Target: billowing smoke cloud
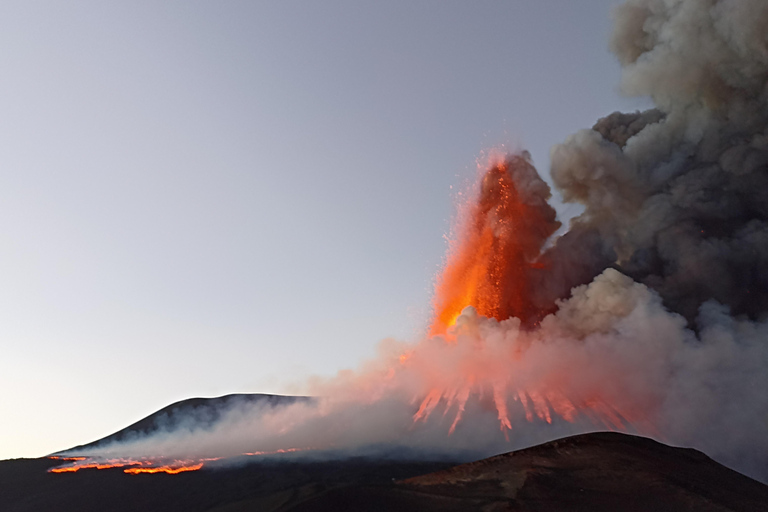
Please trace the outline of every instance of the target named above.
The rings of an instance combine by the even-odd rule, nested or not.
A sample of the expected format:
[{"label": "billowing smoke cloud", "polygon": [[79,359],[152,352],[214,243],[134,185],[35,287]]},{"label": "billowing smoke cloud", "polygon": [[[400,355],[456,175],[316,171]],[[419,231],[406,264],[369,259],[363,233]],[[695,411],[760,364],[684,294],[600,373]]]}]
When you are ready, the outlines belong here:
[{"label": "billowing smoke cloud", "polygon": [[[315,454],[381,453],[395,446],[415,452],[469,458],[514,449],[557,437],[606,427],[655,437],[664,442],[697,448],[733,467],[768,482],[768,212],[768,4],[763,0],[629,0],[615,11],[616,23],[611,46],[624,67],[622,87],[628,94],[651,95],[658,108],[644,112],[608,115],[591,129],[578,132],[552,151],[552,177],[564,200],[584,204],[584,213],[573,221],[569,231],[540,256],[538,252],[557,224],[545,202],[550,193],[523,154],[490,167],[463,243],[487,240],[488,254],[479,268],[473,264],[443,279],[474,283],[462,297],[470,298],[453,326],[437,330],[417,344],[383,341],[378,358],[334,378],[312,381],[306,391],[321,398],[280,407],[252,405],[232,408],[213,426],[194,425],[97,449],[94,457],[228,458],[246,453],[308,448]],[[516,209],[534,212],[542,230],[513,215]],[[520,294],[508,290],[524,290],[529,301],[520,306]],[[482,303],[488,297],[502,302]]]},{"label": "billowing smoke cloud", "polygon": [[[768,4],[760,0],[629,0],[616,10],[611,47],[623,66],[622,90],[631,95],[650,95],[658,108],[632,114],[614,113],[598,121],[591,130],[582,130],[552,150],[552,178],[566,201],[581,202],[586,208],[562,242],[593,250],[580,253],[581,267],[606,263],[658,293],[667,309],[683,316],[698,338],[680,324],[672,338],[685,343],[657,344],[666,331],[655,326],[637,343],[647,348],[658,344],[658,371],[667,372],[669,380],[663,394],[664,412],[659,431],[676,441],[697,447],[768,479],[766,428],[768,424],[768,401],[762,391],[768,379],[768,340],[765,321],[768,310],[768,14]],[[551,254],[555,261],[569,261],[569,250]],[[568,284],[584,283],[584,273],[570,275]],[[658,372],[645,374],[651,380]]]},{"label": "billowing smoke cloud", "polygon": [[615,11],[616,25],[610,45],[624,67],[622,87],[628,94],[651,95],[658,109],[634,114],[615,113],[598,121],[593,129],[580,131],[552,150],[552,178],[566,200],[584,203],[587,211],[573,225],[577,231],[592,229],[599,232],[603,247],[622,272],[660,292],[666,306],[694,322],[701,305],[711,298],[730,308],[732,313],[760,320],[768,309],[768,82],[768,5],[762,0],[679,1],[665,0],[630,0]]}]

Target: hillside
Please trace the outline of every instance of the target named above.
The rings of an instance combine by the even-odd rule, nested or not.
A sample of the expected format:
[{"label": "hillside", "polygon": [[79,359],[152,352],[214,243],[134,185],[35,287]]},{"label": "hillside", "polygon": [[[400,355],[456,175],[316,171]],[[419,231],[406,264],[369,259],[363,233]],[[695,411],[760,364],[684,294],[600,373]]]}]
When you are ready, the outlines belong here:
[{"label": "hillside", "polygon": [[570,437],[466,464],[410,460],[395,461],[359,457],[340,460],[315,461],[280,458],[233,467],[208,468],[178,475],[127,475],[119,469],[85,470],[71,474],[52,474],[45,471],[59,462],[48,459],[21,459],[0,462],[0,511],[17,512],[46,510],[69,511],[112,510],[229,512],[244,511],[275,512],[316,512],[346,510],[369,511],[587,511],[678,511],[747,512],[768,510],[768,487],[717,463],[696,450],[671,447],[649,439],[617,433],[601,432]]}]

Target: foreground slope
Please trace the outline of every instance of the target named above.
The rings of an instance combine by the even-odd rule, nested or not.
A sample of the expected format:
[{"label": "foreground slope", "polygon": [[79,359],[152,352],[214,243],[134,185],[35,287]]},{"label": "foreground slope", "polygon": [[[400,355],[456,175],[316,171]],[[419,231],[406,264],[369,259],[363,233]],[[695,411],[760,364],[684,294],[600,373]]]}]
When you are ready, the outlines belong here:
[{"label": "foreground slope", "polygon": [[616,433],[594,433],[572,437],[462,465],[443,462],[403,461],[357,458],[321,462],[291,459],[262,461],[238,467],[209,468],[177,475],[128,475],[119,470],[85,470],[70,474],[52,474],[45,471],[58,462],[48,459],[0,461],[0,511],[15,512],[47,510],[68,511],[196,511],[219,512],[254,511],[264,512],[381,511],[593,511],[694,511],[768,511],[768,487],[727,468],[695,450],[671,447],[648,439]]},{"label": "foreground slope", "polygon": [[768,511],[768,487],[718,463],[696,450],[671,447],[649,439],[612,432],[601,432],[565,438],[534,447],[504,454],[429,474],[400,481],[388,490],[373,487],[334,491],[306,502],[292,510],[303,511],[359,510],[444,511],[478,510],[599,512],[604,511],[756,511]]}]

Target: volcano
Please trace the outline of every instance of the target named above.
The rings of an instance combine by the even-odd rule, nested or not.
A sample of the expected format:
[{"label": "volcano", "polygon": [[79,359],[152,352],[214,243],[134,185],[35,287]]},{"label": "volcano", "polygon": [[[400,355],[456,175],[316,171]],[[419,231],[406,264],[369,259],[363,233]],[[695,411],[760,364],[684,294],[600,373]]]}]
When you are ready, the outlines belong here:
[{"label": "volcano", "polygon": [[480,166],[478,179],[460,206],[444,265],[436,280],[432,319],[425,335],[409,343],[386,339],[375,358],[333,377],[312,379],[304,392],[316,398],[239,395],[178,402],[106,438],[56,454],[58,458],[3,462],[2,510],[257,510],[290,511],[357,510],[733,510],[768,510],[767,487],[745,475],[767,482],[768,354],[768,62],[768,5],[764,0],[740,2],[738,9],[726,1],[661,2],[629,0],[616,11],[617,23],[611,46],[624,67],[624,87],[652,98],[658,108],[632,114],[611,114],[552,149],[551,179],[565,202],[580,203],[583,209],[562,236],[553,238],[560,228],[549,184],[542,179],[526,151],[494,156]]}]

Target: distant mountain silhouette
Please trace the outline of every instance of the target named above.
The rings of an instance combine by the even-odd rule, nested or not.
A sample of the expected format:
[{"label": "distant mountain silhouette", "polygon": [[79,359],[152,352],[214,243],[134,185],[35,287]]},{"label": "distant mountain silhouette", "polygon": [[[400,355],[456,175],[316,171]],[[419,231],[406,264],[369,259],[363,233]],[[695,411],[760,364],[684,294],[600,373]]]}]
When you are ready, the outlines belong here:
[{"label": "distant mountain silhouette", "polygon": [[90,448],[100,447],[113,442],[127,441],[133,438],[153,433],[160,430],[173,431],[183,425],[186,427],[193,426],[197,428],[210,428],[219,420],[224,413],[239,405],[252,405],[259,404],[271,406],[287,405],[295,402],[312,400],[312,397],[263,394],[230,394],[224,396],[212,398],[192,398],[173,403],[122,429],[110,435],[92,442],[57,452],[62,453]]}]

